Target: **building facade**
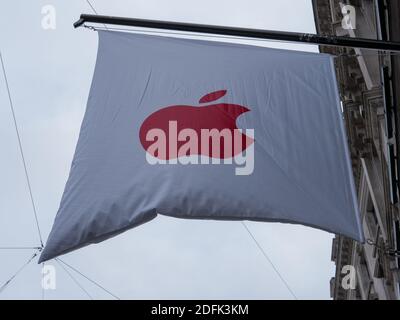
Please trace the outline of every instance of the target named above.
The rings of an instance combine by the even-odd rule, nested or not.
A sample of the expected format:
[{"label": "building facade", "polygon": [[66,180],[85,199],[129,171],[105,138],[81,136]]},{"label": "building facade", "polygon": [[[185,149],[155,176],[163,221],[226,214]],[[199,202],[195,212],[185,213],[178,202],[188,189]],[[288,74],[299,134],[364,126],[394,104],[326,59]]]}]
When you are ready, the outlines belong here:
[{"label": "building facade", "polygon": [[[394,54],[369,50],[321,46],[319,51],[335,55],[337,76],[343,109],[343,115],[346,126],[353,170],[364,232],[367,240],[365,245],[339,235],[333,239],[332,258],[336,266],[335,277],[331,279],[331,295],[333,299],[400,299],[399,281],[400,277],[400,253],[399,196],[398,185],[400,164],[399,141],[400,124],[398,113],[400,109],[400,53]],[[400,41],[400,0],[313,0],[313,5],[317,34]]]}]

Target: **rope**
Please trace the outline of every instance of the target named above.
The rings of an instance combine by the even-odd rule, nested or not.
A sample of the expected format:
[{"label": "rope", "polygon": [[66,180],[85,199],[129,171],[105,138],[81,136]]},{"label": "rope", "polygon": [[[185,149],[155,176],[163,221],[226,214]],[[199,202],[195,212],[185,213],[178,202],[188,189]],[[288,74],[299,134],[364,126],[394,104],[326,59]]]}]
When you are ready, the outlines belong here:
[{"label": "rope", "polygon": [[56,261],[63,269],[68,275],[75,283],[89,298],[89,299],[93,300],[92,296],[88,293],[88,292],[78,281],[68,270],[59,260],[59,259],[55,258]]},{"label": "rope", "polygon": [[6,86],[11,110],[15,129],[18,141],[19,149],[24,169],[26,181],[28,188],[32,207],[38,233],[40,241],[41,247],[43,247],[43,243],[42,236],[39,224],[36,208],[29,177],[25,158],[22,145],[19,131],[17,122],[14,108],[13,103],[11,96],[8,80],[1,52],[0,50],[0,59],[2,67],[3,74],[5,81]]},{"label": "rope", "polygon": [[271,266],[282,282],[295,300],[299,300],[298,299],[294,292],[291,288],[288,283],[279,271],[277,267],[274,264],[266,252],[262,247],[250,230],[246,224],[243,221],[241,222],[257,246],[260,251]]},{"label": "rope", "polygon": [[26,263],[21,266],[8,280],[0,287],[0,293],[2,293],[6,288],[17,276],[38,254],[38,252],[35,252],[29,259]]},{"label": "rope", "polygon": [[107,293],[115,298],[115,299],[120,300],[120,298],[105,288],[95,281],[91,279],[75,268],[69,264],[59,258],[55,259],[59,261],[62,263],[89,281]]}]

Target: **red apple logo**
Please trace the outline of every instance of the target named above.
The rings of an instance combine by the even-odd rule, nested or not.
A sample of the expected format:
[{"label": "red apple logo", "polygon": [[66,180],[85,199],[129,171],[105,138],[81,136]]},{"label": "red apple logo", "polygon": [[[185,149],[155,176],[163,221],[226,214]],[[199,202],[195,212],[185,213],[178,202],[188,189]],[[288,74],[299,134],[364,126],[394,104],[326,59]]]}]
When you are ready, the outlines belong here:
[{"label": "red apple logo", "polygon": [[[162,160],[168,160],[177,158],[182,156],[201,155],[216,158],[224,159],[231,158],[242,152],[254,142],[252,138],[241,133],[236,124],[236,119],[242,114],[251,110],[243,106],[225,103],[207,104],[221,98],[226,95],[227,90],[221,90],[204,95],[199,101],[200,106],[179,105],[171,106],[160,109],[153,113],[145,119],[141,126],[139,134],[140,140],[143,147],[150,155]],[[155,143],[159,144],[157,148],[154,147]],[[159,134],[161,131],[165,136]]]}]

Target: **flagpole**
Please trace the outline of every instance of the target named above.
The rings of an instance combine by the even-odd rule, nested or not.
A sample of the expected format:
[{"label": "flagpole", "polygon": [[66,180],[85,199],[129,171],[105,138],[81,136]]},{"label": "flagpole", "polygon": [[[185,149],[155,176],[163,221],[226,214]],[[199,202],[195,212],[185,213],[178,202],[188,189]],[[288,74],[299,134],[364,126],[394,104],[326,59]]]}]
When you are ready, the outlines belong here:
[{"label": "flagpole", "polygon": [[400,52],[400,42],[396,42],[379,40],[359,38],[343,37],[303,33],[276,31],[222,26],[176,22],[153,20],[97,15],[81,14],[80,19],[73,24],[76,29],[86,23],[94,23],[116,25],[157,29],[163,29],[190,32],[244,37],[261,39],[303,43],[328,46],[336,46],[358,48],[387,51],[395,51]]}]

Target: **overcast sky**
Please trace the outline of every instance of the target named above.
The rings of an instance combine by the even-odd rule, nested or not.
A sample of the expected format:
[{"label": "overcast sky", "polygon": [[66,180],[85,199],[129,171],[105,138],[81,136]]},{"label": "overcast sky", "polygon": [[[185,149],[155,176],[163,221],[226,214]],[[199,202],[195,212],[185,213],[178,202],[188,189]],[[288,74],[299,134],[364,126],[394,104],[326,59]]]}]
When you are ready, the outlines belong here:
[{"label": "overcast sky", "polygon": [[[92,31],[81,28],[74,31],[72,24],[83,13],[93,13],[86,0],[2,0],[0,6],[0,48],[4,59],[37,209],[41,229],[45,240],[51,228],[67,178],[85,108],[94,67],[97,48],[97,35]],[[126,299],[292,299],[290,293],[261,253],[240,222],[228,222],[185,220],[159,216],[155,220],[102,243],[90,246],[66,255],[62,258],[120,297]],[[204,0],[200,1],[170,0],[90,0],[99,14],[257,28],[304,32],[315,32],[311,0]],[[285,224],[247,222],[249,227],[297,296],[302,299],[329,299],[329,279],[334,275],[334,265],[330,260],[332,235],[315,229]],[[4,78],[0,76],[0,246],[37,246],[39,242],[8,100]],[[0,295],[0,299],[41,299],[41,271],[35,260]],[[47,299],[87,299],[86,295],[54,261],[50,261],[57,269],[57,289],[44,292]],[[0,250],[0,285],[10,277],[34,252],[29,250],[13,251]],[[56,10],[56,30],[44,30],[41,25],[43,5],[52,4]],[[94,298],[106,299],[113,298],[78,275],[78,280]],[[315,46],[270,43],[258,41],[254,44],[308,51],[317,51]]]}]

